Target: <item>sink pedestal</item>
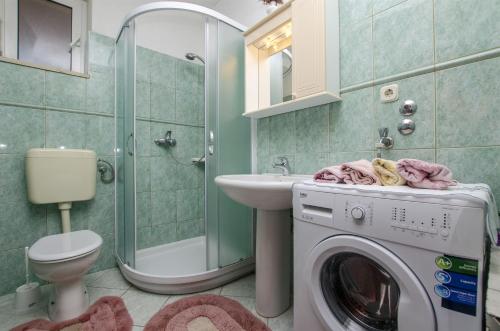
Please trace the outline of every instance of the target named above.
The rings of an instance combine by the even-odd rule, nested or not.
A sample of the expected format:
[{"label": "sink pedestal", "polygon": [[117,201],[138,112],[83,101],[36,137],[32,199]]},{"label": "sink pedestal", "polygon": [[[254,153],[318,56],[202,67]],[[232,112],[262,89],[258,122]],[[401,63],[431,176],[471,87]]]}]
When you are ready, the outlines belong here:
[{"label": "sink pedestal", "polygon": [[291,279],[291,243],[292,239],[291,218],[291,212],[289,209],[272,211],[264,210],[257,210],[256,243],[256,311],[261,315],[265,317],[275,317],[280,315],[288,309],[290,305]]}]

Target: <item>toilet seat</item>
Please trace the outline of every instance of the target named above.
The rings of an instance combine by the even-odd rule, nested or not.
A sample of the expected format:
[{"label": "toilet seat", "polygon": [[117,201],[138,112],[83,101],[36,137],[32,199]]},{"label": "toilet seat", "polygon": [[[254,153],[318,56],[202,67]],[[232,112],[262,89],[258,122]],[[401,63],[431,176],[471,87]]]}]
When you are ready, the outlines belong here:
[{"label": "toilet seat", "polygon": [[65,260],[69,260],[92,253],[102,245],[102,238],[97,234],[89,230],[83,230],[79,231],[57,234],[44,237],[35,242],[29,250],[28,255],[31,260],[39,262],[57,262]]}]

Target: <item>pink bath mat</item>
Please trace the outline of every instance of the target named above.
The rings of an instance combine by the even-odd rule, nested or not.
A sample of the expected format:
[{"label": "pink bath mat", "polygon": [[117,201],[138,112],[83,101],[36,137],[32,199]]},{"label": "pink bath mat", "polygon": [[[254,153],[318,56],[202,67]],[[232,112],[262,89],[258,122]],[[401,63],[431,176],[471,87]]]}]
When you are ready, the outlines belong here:
[{"label": "pink bath mat", "polygon": [[59,322],[54,322],[40,319],[31,321],[14,328],[10,331],[128,331],[132,330],[133,321],[126,308],[124,303],[120,297],[108,296],[101,298],[92,305],[89,308],[85,313],[78,317],[70,320]]},{"label": "pink bath mat", "polygon": [[143,331],[270,331],[270,329],[259,319],[246,309],[238,302],[222,296],[214,295],[197,295],[181,299],[165,307],[152,317],[145,327]]}]

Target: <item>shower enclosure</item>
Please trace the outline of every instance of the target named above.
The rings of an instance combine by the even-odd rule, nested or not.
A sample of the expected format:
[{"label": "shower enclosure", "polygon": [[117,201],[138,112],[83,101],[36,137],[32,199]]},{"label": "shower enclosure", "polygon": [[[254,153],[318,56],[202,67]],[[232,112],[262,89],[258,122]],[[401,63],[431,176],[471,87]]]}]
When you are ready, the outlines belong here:
[{"label": "shower enclosure", "polygon": [[230,200],[215,186],[214,179],[218,175],[236,173],[251,173],[250,121],[242,116],[244,105],[244,43],[242,33],[244,27],[215,11],[198,5],[176,2],[155,2],[137,8],[126,17],[116,42],[116,167],[117,171],[116,192],[116,257],[123,275],[137,287],[159,293],[178,294],[200,291],[215,287],[252,271],[254,267],[253,219],[251,210]]}]

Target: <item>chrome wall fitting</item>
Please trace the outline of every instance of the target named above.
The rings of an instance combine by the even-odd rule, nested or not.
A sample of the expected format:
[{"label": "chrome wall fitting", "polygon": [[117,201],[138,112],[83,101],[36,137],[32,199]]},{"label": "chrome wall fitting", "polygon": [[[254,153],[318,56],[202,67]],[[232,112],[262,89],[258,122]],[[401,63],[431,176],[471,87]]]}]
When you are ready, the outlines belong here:
[{"label": "chrome wall fitting", "polygon": [[159,146],[172,147],[176,145],[176,139],[172,138],[172,131],[170,130],[168,131],[167,131],[164,137],[165,138],[159,138],[154,140],[154,143]]},{"label": "chrome wall fitting", "polygon": [[394,142],[393,138],[389,137],[388,134],[389,131],[388,128],[379,128],[379,130],[378,130],[380,139],[375,145],[376,150],[377,148],[377,158],[380,158],[382,153],[381,154],[382,149],[389,149],[393,148],[394,144]]},{"label": "chrome wall fitting", "polygon": [[101,159],[97,159],[97,169],[100,175],[100,177],[101,181],[105,184],[109,184],[113,182],[115,178],[115,173],[113,165],[109,162],[105,160]]},{"label": "chrome wall fitting", "polygon": [[400,106],[399,110],[400,114],[404,116],[411,116],[417,112],[418,107],[415,101],[411,100],[407,100]]},{"label": "chrome wall fitting", "polygon": [[408,135],[412,134],[415,130],[416,126],[414,121],[410,119],[406,118],[399,123],[398,127],[398,131],[403,135]]}]

